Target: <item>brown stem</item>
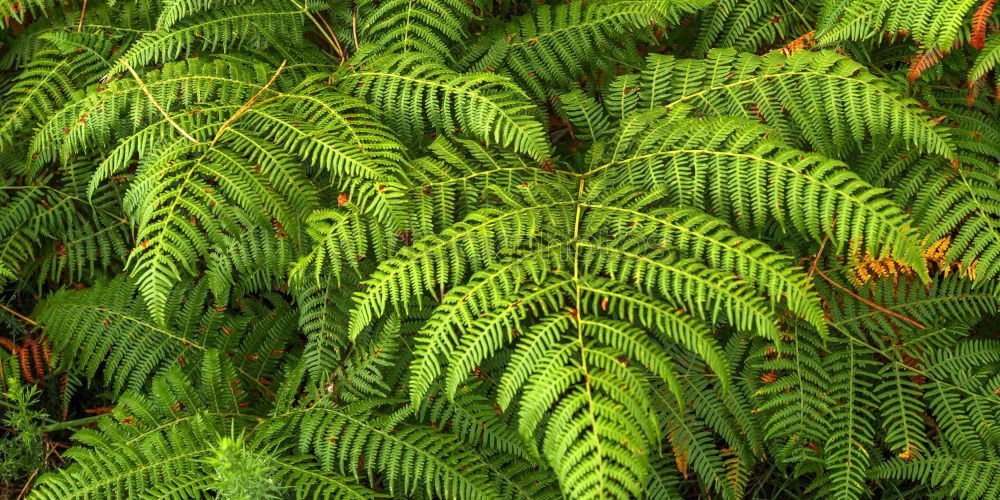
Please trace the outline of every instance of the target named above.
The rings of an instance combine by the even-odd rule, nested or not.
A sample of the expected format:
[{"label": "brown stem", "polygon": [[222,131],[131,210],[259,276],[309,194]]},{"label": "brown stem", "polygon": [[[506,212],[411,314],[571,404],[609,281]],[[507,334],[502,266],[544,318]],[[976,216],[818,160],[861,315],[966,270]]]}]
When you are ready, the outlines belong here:
[{"label": "brown stem", "polygon": [[119,60],[131,74],[147,97],[160,112],[168,123],[170,124],[186,138],[196,144],[199,144],[199,142],[176,123],[154,98],[149,90],[133,68],[124,57],[119,59]]},{"label": "brown stem", "polygon": [[359,46],[357,32],[357,17],[358,9],[355,4],[352,15],[352,30],[355,50],[356,52]]},{"label": "brown stem", "polygon": [[817,267],[815,270],[817,274],[833,285],[860,301],[873,308],[902,320],[911,324],[922,330],[926,330],[926,327],[916,321],[885,308],[858,295],[852,291],[831,279],[820,270]]},{"label": "brown stem", "polygon": [[213,147],[230,124],[246,112],[246,111],[273,83],[277,78],[287,63],[287,60],[283,60],[280,66],[264,87],[232,115],[219,129],[215,135],[211,144],[210,147]]},{"label": "brown stem", "polygon": [[33,326],[37,326],[37,322],[28,317],[21,314],[17,312],[2,304],[0,304],[0,308],[14,316],[19,319],[32,325]]},{"label": "brown stem", "polygon": [[83,0],[82,8],[81,12],[77,29],[78,32],[82,30],[82,26],[87,5],[87,0]]},{"label": "brown stem", "polygon": [[332,39],[335,45],[334,47],[340,59],[340,64],[344,63],[346,59],[345,54],[343,50],[335,33],[322,15],[317,12],[317,16],[322,22],[329,34]]},{"label": "brown stem", "polygon": [[[808,272],[807,276],[811,279],[813,274],[816,270],[818,262],[825,248],[825,246],[829,239],[829,233],[825,234],[820,247],[816,254]],[[833,231],[835,227],[837,219],[837,214],[835,213],[833,218],[831,222],[831,226],[830,230]]]},{"label": "brown stem", "polygon": [[18,495],[17,500],[21,500],[27,492],[31,483],[41,468],[39,468],[34,470],[34,471],[28,479],[24,486]]},{"label": "brown stem", "polygon": [[826,244],[830,236],[825,235],[823,241],[822,239],[821,245],[812,262],[809,270],[807,274],[808,277],[811,278],[817,269],[817,265],[820,258],[824,250]]}]

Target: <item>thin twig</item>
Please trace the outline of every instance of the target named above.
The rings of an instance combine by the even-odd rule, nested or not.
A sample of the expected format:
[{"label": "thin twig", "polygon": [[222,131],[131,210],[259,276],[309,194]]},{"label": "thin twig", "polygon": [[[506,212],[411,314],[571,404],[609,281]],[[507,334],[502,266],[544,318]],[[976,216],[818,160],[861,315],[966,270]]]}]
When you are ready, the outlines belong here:
[{"label": "thin twig", "polygon": [[29,478],[20,492],[17,498],[19,500],[23,498],[27,492],[30,485],[33,480],[39,472],[40,468],[36,468]]},{"label": "thin twig", "polygon": [[265,86],[246,103],[240,108],[225,122],[223,124],[216,133],[210,146],[211,147],[215,145],[223,133],[231,123],[244,114],[249,107],[270,87],[277,78],[287,63],[287,60],[283,60],[280,66]]},{"label": "thin twig", "polygon": [[186,138],[198,145],[199,141],[197,140],[176,123],[155,99],[149,90],[135,71],[125,58],[119,58],[119,62],[121,62],[131,74],[138,84],[140,88],[157,109],[162,114],[166,121],[170,124]]},{"label": "thin twig", "polygon": [[816,273],[828,282],[847,293],[856,299],[875,309],[907,322],[917,327],[922,330],[926,330],[926,327],[914,320],[883,307],[862,297],[845,287],[831,279],[816,267]]},{"label": "thin twig", "polygon": [[808,277],[811,278],[816,270],[818,262],[824,250],[826,244],[829,238],[829,235],[825,235],[823,241],[822,239],[821,245],[812,262],[809,270],[807,274]]},{"label": "thin twig", "polygon": [[353,9],[352,18],[352,29],[354,45],[356,52],[358,49],[359,45],[357,33],[357,20],[358,8],[356,4]]},{"label": "thin twig", "polygon": [[[39,466],[32,474],[28,479],[20,493],[17,498],[19,500],[23,498],[26,494],[31,483],[41,469]],[[45,455],[43,459],[43,463],[47,463],[48,460],[51,455],[56,452],[56,447],[53,445],[49,452]]]},{"label": "thin twig", "polygon": [[330,35],[335,45],[334,47],[340,59],[340,64],[343,64],[345,62],[346,58],[345,54],[335,33],[325,19],[321,14],[317,13],[317,17],[320,19]]},{"label": "thin twig", "polygon": [[[295,7],[301,10],[304,15],[309,18],[319,31],[322,36],[326,39],[327,43],[337,51],[342,64],[345,58],[340,46],[339,41],[336,40],[336,36],[329,28],[329,24],[325,30],[316,19],[316,16],[313,15],[306,6],[300,4],[295,0],[290,0]],[[326,24],[325,18],[322,24]],[[332,33],[334,38],[329,37]]]},{"label": "thin twig", "polygon": [[2,304],[0,304],[0,308],[1,308],[7,312],[21,320],[30,324],[33,326],[37,326],[37,322],[28,317],[21,314],[17,312]]},{"label": "thin twig", "polygon": [[[825,233],[819,249],[818,250],[807,274],[807,276],[811,279],[817,267],[818,262],[825,248],[825,246],[829,239],[829,233]],[[837,214],[835,213],[833,218],[831,222],[831,226],[830,231],[833,231],[836,225],[837,219]]]},{"label": "thin twig", "polygon": [[84,17],[87,5],[87,0],[83,0],[82,8],[81,12],[77,29],[78,32],[82,30],[83,20],[84,22]]}]

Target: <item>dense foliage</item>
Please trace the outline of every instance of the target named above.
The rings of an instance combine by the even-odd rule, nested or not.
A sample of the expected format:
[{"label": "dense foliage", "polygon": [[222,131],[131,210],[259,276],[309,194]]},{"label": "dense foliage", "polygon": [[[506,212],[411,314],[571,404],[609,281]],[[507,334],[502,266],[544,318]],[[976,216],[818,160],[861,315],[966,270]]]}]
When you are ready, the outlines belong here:
[{"label": "dense foliage", "polygon": [[0,496],[46,498],[557,498],[1000,498],[1000,338],[997,319],[1000,269],[1000,78],[1000,20],[990,0],[256,0],[0,0],[0,400]]}]

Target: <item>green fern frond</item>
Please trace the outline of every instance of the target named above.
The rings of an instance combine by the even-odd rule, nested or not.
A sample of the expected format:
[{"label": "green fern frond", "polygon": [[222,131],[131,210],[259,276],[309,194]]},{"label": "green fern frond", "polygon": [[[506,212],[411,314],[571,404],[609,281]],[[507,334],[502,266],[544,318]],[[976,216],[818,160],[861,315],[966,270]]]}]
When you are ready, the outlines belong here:
[{"label": "green fern frond", "polygon": [[[272,416],[262,434],[287,426],[293,432],[283,431],[297,436],[299,451],[312,453],[326,466],[346,475],[356,475],[364,471],[371,478],[377,473],[382,476],[389,491],[403,495],[423,494],[443,496],[461,496],[465,498],[487,498],[495,496],[495,491],[486,474],[487,464],[479,460],[455,438],[435,431],[431,427],[401,422],[406,413],[399,412],[373,416],[372,411],[384,402],[370,400],[360,403],[339,407],[324,402]],[[363,452],[365,457],[361,468],[358,460]]]},{"label": "green fern frond", "polygon": [[579,130],[576,134],[577,139],[586,140],[603,139],[610,131],[609,118],[599,104],[581,91],[578,90],[559,96],[560,109],[572,125]]},{"label": "green fern frond", "polygon": [[823,486],[823,491],[832,498],[858,500],[866,494],[866,477],[871,466],[875,452],[875,425],[877,421],[872,409],[878,406],[877,399],[872,391],[877,377],[875,371],[877,364],[868,357],[870,353],[851,342],[845,342],[840,349],[830,349],[835,353],[827,361],[830,365],[830,397],[835,403],[831,410],[834,417],[830,435],[823,447],[827,469],[830,473]]},{"label": "green fern frond", "polygon": [[836,157],[859,146],[866,137],[899,137],[922,150],[948,157],[955,156],[945,131],[934,126],[912,100],[906,98],[892,85],[868,72],[861,64],[832,51],[812,52],[802,50],[788,57],[774,51],[764,57],[723,49],[710,51],[706,59],[679,59],[672,56],[651,55],[647,58],[646,67],[637,85],[642,108],[676,107],[684,103],[694,107],[708,116],[740,116],[772,126],[786,140],[800,138],[806,144],[827,156]]},{"label": "green fern frond", "polygon": [[[914,324],[901,318],[909,318],[924,326],[945,325],[960,321],[964,318],[976,317],[995,307],[998,299],[995,291],[986,288],[978,289],[971,282],[953,276],[938,278],[931,282],[929,287],[921,283],[907,281],[896,283],[891,279],[874,280],[858,292],[883,309],[877,309],[855,299],[843,296],[840,291],[824,284],[818,287],[831,306],[832,326],[837,329],[845,329],[857,335],[863,335],[865,331],[881,335],[897,335],[901,332],[909,332],[915,329]],[[919,337],[901,336],[908,341],[917,344]],[[897,315],[886,314],[886,309]]]},{"label": "green fern frond", "polygon": [[635,58],[634,50],[625,49],[642,35],[641,29],[662,18],[655,2],[626,1],[590,2],[573,1],[562,5],[539,5],[532,12],[519,17],[482,36],[470,47],[459,63],[461,67],[479,71],[491,71],[503,68],[510,72],[518,83],[531,90],[532,95],[540,99],[548,99],[552,87],[563,88],[588,73],[590,63],[603,70],[609,69],[616,55],[620,59]]},{"label": "green fern frond", "polygon": [[[224,481],[263,481],[262,485],[273,489],[296,488],[298,493],[324,498],[374,498],[380,495],[346,478],[321,469],[314,459],[306,457],[273,457],[275,443],[257,440],[252,432],[243,434],[239,443],[221,437],[233,432],[233,426],[251,430],[256,418],[242,409],[246,398],[230,384],[236,379],[233,368],[219,351],[206,352],[196,385],[178,369],[172,369],[154,380],[151,397],[129,392],[120,398],[120,404],[111,415],[102,418],[97,429],[76,432],[74,439],[86,447],[77,447],[66,455],[75,461],[68,469],[42,477],[33,495],[37,498],[126,498],[132,492],[145,492],[160,497],[187,497],[202,496],[221,487]],[[220,459],[235,461],[258,460],[266,477],[242,475],[239,467],[220,468]],[[267,491],[258,489],[254,495],[265,495]]]},{"label": "green fern frond", "polygon": [[395,54],[406,54],[412,52],[434,54],[448,62],[456,58],[451,47],[469,36],[469,22],[477,17],[473,9],[481,7],[483,2],[466,2],[458,0],[438,0],[426,1],[404,0],[393,0],[385,2],[361,2],[357,8],[361,18],[358,28],[358,36],[362,44],[371,43],[378,45],[380,50]]},{"label": "green fern frond", "polygon": [[[741,230],[764,225],[770,218],[819,242],[827,236],[838,250],[848,242],[861,247],[873,245],[872,252],[881,256],[889,251],[927,278],[921,247],[903,211],[882,196],[883,192],[867,185],[838,162],[789,148],[767,137],[770,129],[741,119],[687,119],[677,112],[652,111],[636,115],[626,122],[598,166],[591,169],[590,173],[604,172],[612,180],[651,189],[663,189],[671,203],[699,207],[719,217],[733,220]],[[793,193],[810,192],[824,202],[806,207],[796,203]]]},{"label": "green fern frond", "polygon": [[791,41],[808,31],[809,22],[820,2],[808,1],[795,4],[762,0],[725,0],[714,4],[715,8],[702,10],[698,24],[698,34],[694,48],[694,52],[699,55],[707,53],[712,48],[732,47],[742,51],[760,53],[762,49],[773,45],[780,40]]},{"label": "green fern frond", "polygon": [[873,389],[880,403],[879,412],[884,434],[883,439],[893,452],[905,457],[918,456],[927,449],[924,425],[920,416],[924,409],[923,402],[919,399],[921,394],[918,383],[911,378],[919,375],[907,367],[902,360],[897,358],[880,369],[881,382]]},{"label": "green fern frond", "polygon": [[419,140],[431,131],[448,135],[461,131],[486,142],[508,147],[538,159],[546,157],[550,149],[544,137],[544,130],[526,95],[508,79],[485,73],[455,73],[426,54],[411,54],[384,56],[338,74],[339,85],[342,90],[366,99],[385,113],[393,129],[409,140]]},{"label": "green fern frond", "polygon": [[948,0],[943,3],[921,2],[906,2],[895,0],[839,0],[825,4],[820,17],[825,21],[817,27],[817,38],[823,43],[833,44],[848,40],[857,41],[871,38],[887,32],[892,38],[909,35],[923,47],[947,50],[957,41],[961,41],[967,36],[963,29],[968,15],[973,7],[979,4],[979,0]]},{"label": "green fern frond", "polygon": [[767,416],[764,427],[766,437],[783,436],[781,440],[774,443],[774,453],[786,457],[792,463],[800,464],[821,459],[815,449],[809,447],[808,442],[817,447],[831,432],[831,407],[833,402],[826,386],[830,378],[828,368],[822,360],[820,338],[808,329],[800,327],[791,333],[786,346],[779,346],[786,355],[773,355],[774,348],[764,347],[763,352],[755,353],[754,374],[762,382],[754,395],[759,398],[757,411]]},{"label": "green fern frond", "polygon": [[146,34],[137,40],[108,71],[103,79],[107,80],[125,71],[127,66],[140,67],[152,63],[162,63],[174,60],[182,53],[189,53],[196,50],[231,50],[241,48],[265,48],[270,39],[300,40],[304,19],[303,10],[291,4],[260,3],[251,8],[241,5],[224,8],[188,17],[167,29],[163,29]]},{"label": "green fern frond", "polygon": [[[151,377],[165,367],[177,363],[195,363],[211,348],[225,346],[249,358],[258,358],[246,369],[259,372],[258,376],[270,376],[274,369],[271,349],[260,347],[258,343],[271,337],[271,343],[286,341],[273,335],[288,335],[279,331],[266,335],[260,333],[269,328],[265,321],[256,325],[257,331],[248,328],[246,317],[224,314],[224,308],[209,307],[207,282],[181,283],[174,287],[168,297],[168,307],[163,325],[156,324],[148,313],[135,285],[125,275],[112,280],[98,283],[86,290],[62,290],[41,303],[32,314],[45,328],[45,335],[52,346],[53,364],[93,381],[99,373],[109,388],[116,392],[142,389]],[[102,332],[98,339],[92,338],[93,332]],[[276,311],[288,314],[287,308]]]},{"label": "green fern frond", "polygon": [[949,495],[964,499],[995,498],[1000,497],[1000,489],[995,479],[1000,475],[1000,464],[993,460],[968,460],[950,456],[946,450],[930,450],[926,457],[908,461],[895,459],[878,466],[871,471],[870,476],[875,479],[896,479],[917,481],[936,488],[946,488]]}]

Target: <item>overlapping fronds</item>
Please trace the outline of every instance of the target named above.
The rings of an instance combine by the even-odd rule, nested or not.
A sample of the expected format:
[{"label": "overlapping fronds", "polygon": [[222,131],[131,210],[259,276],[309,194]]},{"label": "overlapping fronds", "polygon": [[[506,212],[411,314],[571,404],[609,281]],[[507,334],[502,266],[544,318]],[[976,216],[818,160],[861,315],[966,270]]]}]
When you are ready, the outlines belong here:
[{"label": "overlapping fronds", "polygon": [[234,473],[224,468],[243,466],[237,477],[255,496],[264,497],[292,488],[298,496],[318,498],[376,498],[378,494],[345,477],[323,469],[315,459],[299,456],[276,456],[282,445],[257,439],[252,428],[254,411],[245,409],[248,398],[230,384],[238,380],[233,367],[219,351],[208,351],[201,364],[196,385],[176,367],[154,380],[150,396],[134,393],[124,394],[112,413],[102,418],[98,428],[79,431],[73,439],[95,449],[76,448],[69,454],[75,463],[63,473],[44,477],[34,495],[38,498],[126,498],[129,492],[145,492],[153,496],[178,498],[225,492],[228,485],[221,481],[224,475]]},{"label": "overlapping fronds", "polygon": [[357,8],[361,18],[360,25],[356,27],[359,39],[366,46],[374,45],[386,52],[401,54],[413,52],[432,54],[447,61],[452,61],[455,57],[453,46],[469,37],[469,22],[477,17],[475,9],[482,8],[483,2],[467,2],[459,0],[437,0],[427,1],[405,0],[394,0],[386,2],[360,2]]},{"label": "overlapping fronds", "polygon": [[364,98],[384,112],[392,128],[411,141],[418,141],[429,132],[448,134],[462,132],[490,143],[509,147],[538,159],[545,158],[550,150],[544,139],[544,131],[536,113],[527,96],[508,79],[487,73],[456,73],[425,54],[388,55],[341,73],[338,79],[343,90]]},{"label": "overlapping fronds", "polygon": [[807,1],[794,4],[761,0],[726,0],[717,3],[715,8],[702,11],[698,23],[698,29],[694,53],[701,56],[713,48],[731,47],[746,51],[757,52],[761,49],[771,47],[781,40],[791,42],[804,35],[810,38],[808,17],[814,16],[821,3],[813,1]]},{"label": "overlapping fronds", "polygon": [[[100,375],[108,388],[117,392],[127,389],[140,390],[153,375],[171,364],[197,363],[207,350],[215,347],[232,349],[251,363],[245,374],[255,371],[260,372],[258,376],[270,376],[275,370],[273,348],[269,344],[285,342],[291,330],[288,325],[249,324],[249,316],[227,314],[224,307],[210,307],[207,282],[179,283],[168,296],[170,307],[166,312],[163,325],[156,324],[148,313],[135,285],[123,276],[107,282],[100,282],[86,290],[62,290],[41,303],[33,314],[44,327],[45,337],[52,346],[53,362],[61,368],[90,380]],[[287,308],[264,307],[268,313],[288,313]]]},{"label": "overlapping fronds", "polygon": [[0,409],[0,497],[63,498],[582,498],[1000,498],[1000,342],[997,313],[1000,302],[1000,123],[996,116],[1000,18],[992,0],[541,0],[290,0],[0,0]]},{"label": "overlapping fronds", "polygon": [[508,71],[537,98],[548,98],[552,88],[566,88],[593,69],[611,69],[616,57],[635,59],[634,45],[642,28],[660,20],[663,14],[656,2],[628,1],[573,2],[556,6],[540,5],[531,12],[502,25],[479,37],[463,56],[460,66],[478,71]]},{"label": "overlapping fronds", "polygon": [[949,157],[954,156],[945,131],[936,127],[923,112],[892,85],[869,73],[862,65],[833,51],[797,51],[791,57],[774,52],[762,57],[730,50],[713,50],[703,59],[681,59],[670,56],[651,55],[641,76],[632,86],[637,87],[638,108],[692,106],[709,116],[740,116],[772,126],[787,140],[799,141],[828,156],[837,157],[856,148],[868,137],[899,137],[923,150]]},{"label": "overlapping fronds", "polygon": [[927,457],[909,461],[897,459],[876,467],[871,473],[872,477],[878,479],[886,478],[911,480],[923,483],[930,487],[941,488],[949,494],[963,499],[986,498],[996,498],[998,494],[996,478],[999,473],[996,460],[969,460],[952,457],[940,451],[929,453]]},{"label": "overlapping fronds", "polygon": [[[849,242],[872,249],[875,254],[892,253],[924,274],[924,264],[920,246],[904,212],[883,196],[883,192],[866,184],[839,162],[790,148],[768,137],[771,129],[742,119],[688,119],[676,111],[653,110],[635,115],[622,126],[622,131],[614,141],[615,146],[591,172],[602,172],[618,182],[626,182],[649,189],[662,188],[671,203],[698,207],[732,221],[743,231],[775,220],[783,226],[819,241],[827,237],[839,249]],[[812,192],[817,204],[806,206],[795,202],[794,197],[799,192]]]},{"label": "overlapping fronds", "polygon": [[909,36],[923,47],[947,50],[957,39],[968,39],[967,20],[981,0],[949,0],[943,3],[933,2],[886,0],[838,0],[824,4],[820,17],[821,23],[817,27],[817,35],[823,43],[833,43],[849,40],[855,41],[882,37],[884,33],[893,38]]},{"label": "overlapping fronds", "polygon": [[[182,54],[188,54],[200,50],[229,50],[237,48],[262,48],[267,46],[270,40],[300,40],[304,16],[301,8],[294,4],[274,3],[256,3],[251,6],[237,5],[187,17],[166,29],[156,30],[139,38],[108,71],[106,79],[124,72],[129,66],[137,67],[152,63],[162,63],[176,59]],[[173,14],[168,11],[163,21],[169,21]]]}]

